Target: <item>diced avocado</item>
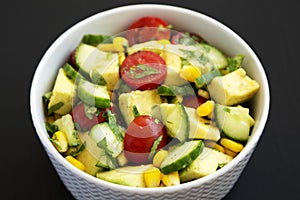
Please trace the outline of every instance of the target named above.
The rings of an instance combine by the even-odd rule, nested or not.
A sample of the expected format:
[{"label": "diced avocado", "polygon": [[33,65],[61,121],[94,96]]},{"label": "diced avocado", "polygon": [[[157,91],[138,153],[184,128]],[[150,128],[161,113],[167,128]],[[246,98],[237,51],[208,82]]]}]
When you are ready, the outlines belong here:
[{"label": "diced avocado", "polygon": [[260,86],[259,85],[256,81],[247,76],[245,70],[241,68],[238,69],[226,75],[219,77],[214,78],[210,83],[208,86],[208,88],[211,98],[217,102],[218,103],[224,105],[234,105],[239,104],[248,100],[257,92]]},{"label": "diced avocado", "polygon": [[159,95],[158,95],[156,90],[149,90],[141,91],[137,90],[129,93],[122,93],[119,97],[119,107],[125,122],[127,123],[127,126],[134,118],[133,112],[133,108],[135,105],[137,109],[141,115],[149,115],[151,112],[151,107],[157,104],[161,104],[161,100]]},{"label": "diced avocado", "polygon": [[178,86],[183,85],[187,83],[187,81],[180,76],[180,71],[182,67],[182,62],[180,57],[179,56],[165,50],[164,50],[161,55],[161,57],[165,60],[167,68],[167,75],[164,81],[164,84],[167,85],[173,85]]},{"label": "diced avocado", "polygon": [[129,166],[123,167],[108,171],[102,172],[97,173],[96,176],[97,178],[110,182],[122,185],[136,187],[146,187],[143,174],[146,170],[152,166],[153,165],[142,165],[138,166]]},{"label": "diced avocado", "polygon": [[65,72],[62,68],[60,68],[54,84],[54,87],[52,91],[52,96],[51,96],[49,101],[48,108],[49,109],[53,106],[57,105],[58,103],[62,103],[62,106],[58,109],[53,112],[62,115],[64,115],[70,112],[72,108],[72,105],[73,99],[76,95],[76,91],[74,81],[68,78]]},{"label": "diced avocado", "polygon": [[120,77],[119,75],[118,56],[118,54],[114,53],[105,53],[107,54],[105,58],[94,67],[90,72],[90,77],[93,82],[96,83],[99,81],[99,77],[102,77],[105,81],[107,89],[111,91],[113,90],[118,82]]},{"label": "diced avocado", "polygon": [[214,110],[217,123],[218,127],[223,131],[226,136],[234,140],[240,141],[243,142],[247,141],[249,136],[251,123],[253,123],[249,114],[249,110],[250,109],[241,107],[233,106],[226,106],[219,104],[215,104]]},{"label": "diced avocado", "polygon": [[187,140],[189,131],[189,127],[188,116],[182,104],[178,103],[174,104],[163,103],[158,106],[160,106],[161,118],[163,123],[166,127],[168,135],[174,138],[177,138],[180,142],[184,142]]},{"label": "diced avocado", "polygon": [[180,180],[181,182],[185,182],[200,178],[208,175],[216,171],[218,167],[219,164],[226,164],[230,162],[233,158],[230,156],[223,153],[210,148],[204,147],[204,148],[201,154],[186,168],[180,171]]},{"label": "diced avocado", "polygon": [[93,176],[95,176],[97,172],[102,171],[103,169],[96,166],[97,163],[99,158],[104,152],[102,149],[98,148],[96,144],[87,133],[80,133],[80,138],[82,142],[85,146],[84,150],[79,154],[76,158],[84,164],[86,169],[85,172]]},{"label": "diced avocado", "polygon": [[80,141],[77,130],[75,130],[74,121],[73,123],[72,116],[69,114],[67,114],[63,116],[55,121],[53,124],[57,126],[59,130],[65,133],[68,141],[69,146],[78,146],[80,143]]},{"label": "diced avocado", "polygon": [[201,121],[201,119],[197,113],[196,114],[196,109],[189,107],[185,107],[185,109],[188,115],[188,119],[190,128],[189,133],[189,138],[192,139],[203,139],[217,141],[220,139],[220,133],[219,129],[211,124],[205,124],[205,123]]}]

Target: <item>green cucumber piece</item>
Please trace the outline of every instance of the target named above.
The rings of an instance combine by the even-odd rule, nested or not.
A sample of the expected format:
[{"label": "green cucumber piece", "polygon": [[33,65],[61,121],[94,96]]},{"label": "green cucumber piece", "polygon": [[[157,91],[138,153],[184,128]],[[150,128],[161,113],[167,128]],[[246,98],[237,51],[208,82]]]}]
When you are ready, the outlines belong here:
[{"label": "green cucumber piece", "polygon": [[73,80],[75,81],[75,80],[79,78],[84,79],[85,79],[82,75],[75,70],[69,63],[65,63],[62,68],[63,68],[63,69],[68,77]]},{"label": "green cucumber piece", "polygon": [[172,86],[162,85],[157,87],[157,93],[161,96],[174,96],[178,95],[185,96],[190,96],[195,95],[195,92],[192,86],[188,85],[182,86]]},{"label": "green cucumber piece", "polygon": [[218,126],[228,138],[242,142],[246,142],[248,139],[250,131],[249,109],[241,107],[226,106],[219,104],[215,104],[214,110],[217,123]]},{"label": "green cucumber piece", "polygon": [[173,104],[163,103],[164,104],[160,104],[161,119],[163,123],[166,127],[168,135],[174,138],[176,138],[181,142],[183,142],[187,140],[189,132],[189,127],[188,116],[182,104],[180,103]]},{"label": "green cucumber piece", "polygon": [[102,67],[106,67],[108,63],[110,63],[112,58],[113,60],[114,58],[112,55],[112,53],[108,52],[101,51],[96,47],[86,44],[83,43],[79,44],[75,51],[75,62],[79,69],[79,72],[86,77],[90,77],[90,74],[91,70],[100,66]]},{"label": "green cucumber piece", "polygon": [[214,69],[214,70],[208,72],[195,79],[195,84],[196,88],[201,88],[205,86],[213,79],[218,76],[222,76],[222,74],[218,69]]},{"label": "green cucumber piece", "polygon": [[113,37],[111,36],[103,35],[91,34],[87,34],[85,35],[84,35],[82,39],[82,43],[88,44],[89,45],[96,46],[100,44],[101,43],[112,43],[112,41]]},{"label": "green cucumber piece", "polygon": [[94,106],[98,108],[106,108],[110,107],[110,97],[106,88],[106,86],[97,85],[85,80],[82,79],[78,81],[77,91],[78,95],[78,96],[83,102],[89,105]]},{"label": "green cucumber piece", "polygon": [[97,144],[98,146],[99,147],[105,150],[107,154],[108,154],[114,158],[116,158],[123,150],[123,141],[121,140],[115,135],[107,122],[104,122],[100,124],[96,124],[96,125],[92,127],[88,134],[89,134]]},{"label": "green cucumber piece", "polygon": [[205,49],[206,53],[206,55],[213,64],[213,67],[216,69],[222,69],[226,67],[228,63],[227,64],[227,59],[224,54],[220,50],[213,46],[206,43],[200,43],[201,46]]},{"label": "green cucumber piece", "polygon": [[192,140],[194,141],[190,141],[183,143],[182,143],[169,150],[168,155],[161,164],[160,169],[164,174],[168,174],[183,169],[188,166],[199,156],[202,151],[204,147],[202,140]]}]

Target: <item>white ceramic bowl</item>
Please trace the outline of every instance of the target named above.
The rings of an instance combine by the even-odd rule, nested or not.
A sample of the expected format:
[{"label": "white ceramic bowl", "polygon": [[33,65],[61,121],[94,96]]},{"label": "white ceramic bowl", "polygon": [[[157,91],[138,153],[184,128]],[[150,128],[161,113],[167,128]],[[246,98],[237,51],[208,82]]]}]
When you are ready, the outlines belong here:
[{"label": "white ceramic bowl", "polygon": [[[269,88],[267,79],[263,68],[259,60],[255,54],[245,41],[230,29],[219,22],[203,14],[194,11],[167,5],[141,4],[127,6],[116,8],[96,14],[80,22],[73,26],[61,35],[50,47],[42,58],[38,66],[34,75],[31,88],[30,99],[31,114],[36,131],[43,146],[64,184],[76,199],[153,199],[159,200],[168,199],[219,199],[225,196],[234,185],[248,161],[263,131],[268,116],[269,108]],[[139,17],[153,15],[163,18],[179,30],[184,30],[200,34],[204,38],[210,43],[216,46],[229,55],[241,54],[245,54],[244,67],[249,75],[259,82],[261,88],[252,101],[253,109],[253,116],[256,121],[250,138],[243,151],[228,164],[224,167],[216,172],[206,177],[177,186],[157,188],[138,188],[123,186],[106,182],[91,176],[77,169],[64,159],[57,151],[49,140],[44,124],[45,118],[41,96],[52,88],[53,84],[58,68],[62,66],[72,51],[78,44],[84,34],[93,33],[97,33],[113,35],[123,31],[135,20]]]}]

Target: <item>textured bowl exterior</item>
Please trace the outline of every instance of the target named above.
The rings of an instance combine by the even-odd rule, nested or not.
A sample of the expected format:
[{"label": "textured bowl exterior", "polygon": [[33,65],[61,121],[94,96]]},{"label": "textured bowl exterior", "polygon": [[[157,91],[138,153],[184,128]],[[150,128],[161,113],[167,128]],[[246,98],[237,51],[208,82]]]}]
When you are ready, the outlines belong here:
[{"label": "textured bowl exterior", "polygon": [[215,200],[222,199],[230,190],[238,179],[252,154],[252,151],[247,154],[243,159],[228,171],[225,173],[200,185],[195,185],[195,186],[183,189],[178,189],[175,193],[174,191],[168,192],[158,192],[154,193],[150,192],[145,194],[138,191],[138,190],[130,192],[123,191],[112,189],[98,185],[93,182],[89,181],[78,176],[68,169],[54,158],[50,152],[46,151],[51,161],[59,175],[63,183],[76,199],[82,199],[89,200],[100,199],[123,200],[125,199],[130,200],[140,200],[144,199],[151,200],[182,199],[196,199]]},{"label": "textured bowl exterior", "polygon": [[[227,27],[213,19],[200,13],[182,8],[167,5],[147,4],[140,4],[115,8],[92,16],[73,26],[60,36],[48,49],[39,64],[34,75],[31,88],[30,101],[32,119],[39,139],[62,181],[73,196],[77,199],[109,199],[113,200],[122,199],[153,199],[157,200],[168,199],[221,199],[229,192],[241,174],[258,142],[263,131],[268,116],[269,108],[269,88],[267,79],[265,73],[261,64],[257,57],[251,49],[240,37]],[[244,62],[247,73],[258,81],[261,86],[260,90],[252,102],[255,106],[253,112],[253,116],[256,121],[249,140],[243,151],[229,163],[215,173],[197,180],[182,184],[177,186],[156,188],[134,188],[110,183],[91,176],[77,169],[64,159],[56,150],[49,140],[44,125],[45,118],[43,108],[41,96],[52,88],[52,84],[58,69],[63,64],[84,34],[91,33],[113,34],[118,33],[123,30],[134,20],[139,16],[144,16],[146,15],[153,15],[161,17],[171,22],[179,29],[197,33],[204,37],[210,43],[217,46],[229,55],[234,55],[238,53],[246,55]]]}]

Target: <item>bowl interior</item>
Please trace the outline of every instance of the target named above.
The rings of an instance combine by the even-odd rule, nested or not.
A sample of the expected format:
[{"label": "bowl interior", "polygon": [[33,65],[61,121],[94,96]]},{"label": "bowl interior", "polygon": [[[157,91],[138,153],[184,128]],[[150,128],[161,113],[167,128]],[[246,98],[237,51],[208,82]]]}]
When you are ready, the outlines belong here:
[{"label": "bowl interior", "polygon": [[[181,8],[164,5],[156,5],[144,4],[140,5],[134,5],[117,8],[94,15],[73,26],[60,36],[50,47],[42,58],[37,68],[33,78],[30,96],[31,112],[34,125],[41,142],[58,161],[63,164],[71,170],[83,177],[89,177],[66,162],[55,149],[49,140],[44,125],[45,118],[41,96],[46,92],[50,91],[53,85],[54,80],[58,70],[69,57],[71,52],[79,43],[83,35],[92,33],[114,35],[125,30],[128,25],[139,17],[150,15],[161,17],[171,24],[177,31],[187,31],[197,33],[210,43],[216,46],[229,55],[241,54],[245,54],[244,66],[248,75],[258,81],[261,87],[259,91],[251,101],[253,107],[252,114],[256,121],[252,134],[248,143],[243,151],[230,163],[220,171],[225,173],[228,168],[232,167],[249,151],[255,146],[262,132],[267,119],[269,107],[269,88],[265,73],[261,64],[254,52],[251,49],[240,37],[231,30],[212,18],[196,12]],[[200,181],[193,181],[197,184],[211,178],[216,175],[213,174]],[[97,182],[101,184],[102,182],[91,176],[90,180]],[[123,186],[115,186],[120,188]]]}]

